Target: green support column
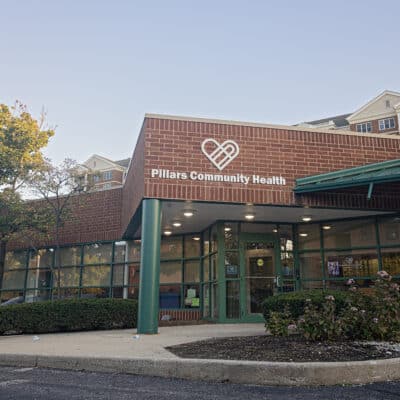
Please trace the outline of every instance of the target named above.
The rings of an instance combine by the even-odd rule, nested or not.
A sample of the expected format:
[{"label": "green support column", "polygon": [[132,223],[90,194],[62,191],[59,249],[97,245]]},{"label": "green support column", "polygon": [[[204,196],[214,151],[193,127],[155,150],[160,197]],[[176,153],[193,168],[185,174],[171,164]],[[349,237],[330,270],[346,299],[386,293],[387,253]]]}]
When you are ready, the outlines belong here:
[{"label": "green support column", "polygon": [[141,251],[140,278],[139,301],[137,333],[141,334],[158,334],[159,296],[160,255],[161,235],[161,201],[156,199],[146,199],[143,201],[142,212]]}]

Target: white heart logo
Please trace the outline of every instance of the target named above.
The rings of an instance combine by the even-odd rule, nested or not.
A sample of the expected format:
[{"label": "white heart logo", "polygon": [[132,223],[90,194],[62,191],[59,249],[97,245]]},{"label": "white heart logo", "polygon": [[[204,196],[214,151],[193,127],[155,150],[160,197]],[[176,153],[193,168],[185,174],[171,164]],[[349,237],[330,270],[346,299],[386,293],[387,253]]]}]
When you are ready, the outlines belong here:
[{"label": "white heart logo", "polygon": [[235,141],[231,140],[226,141],[221,144],[217,141],[213,139],[209,138],[203,141],[201,147],[202,151],[206,156],[213,164],[217,168],[221,171],[231,162],[239,155],[239,145]]}]

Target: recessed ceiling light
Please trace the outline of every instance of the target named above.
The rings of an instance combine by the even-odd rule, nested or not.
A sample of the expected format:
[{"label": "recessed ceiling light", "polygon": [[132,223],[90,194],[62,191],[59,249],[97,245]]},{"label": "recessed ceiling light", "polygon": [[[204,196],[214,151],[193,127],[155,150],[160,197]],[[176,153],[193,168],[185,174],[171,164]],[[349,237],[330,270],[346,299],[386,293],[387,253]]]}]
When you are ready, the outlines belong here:
[{"label": "recessed ceiling light", "polygon": [[200,237],[199,236],[195,236],[191,238],[195,241],[200,241]]},{"label": "recessed ceiling light", "polygon": [[326,230],[330,230],[331,228],[331,226],[329,225],[324,225],[323,224],[322,229]]},{"label": "recessed ceiling light", "polygon": [[303,232],[298,234],[302,237],[307,237],[308,235],[308,233]]},{"label": "recessed ceiling light", "polygon": [[224,228],[225,233],[226,232],[230,232],[232,229],[232,228],[227,226],[225,227]]},{"label": "recessed ceiling light", "polygon": [[164,233],[164,235],[169,236],[173,233],[172,232],[171,230],[165,230]]},{"label": "recessed ceiling light", "polygon": [[312,220],[311,216],[303,216],[302,219],[303,220],[301,221],[308,222]]},{"label": "recessed ceiling light", "polygon": [[277,227],[276,229],[275,227],[273,230],[273,233],[277,233],[278,231]]},{"label": "recessed ceiling light", "polygon": [[181,227],[182,223],[181,225],[181,222],[176,221],[175,223],[174,221],[172,225],[175,227]]},{"label": "recessed ceiling light", "polygon": [[250,213],[248,213],[244,215],[245,219],[249,220],[253,220],[255,217],[255,215]]},{"label": "recessed ceiling light", "polygon": [[194,214],[194,212],[190,210],[185,210],[187,211],[184,211],[183,215],[188,218],[192,217]]}]

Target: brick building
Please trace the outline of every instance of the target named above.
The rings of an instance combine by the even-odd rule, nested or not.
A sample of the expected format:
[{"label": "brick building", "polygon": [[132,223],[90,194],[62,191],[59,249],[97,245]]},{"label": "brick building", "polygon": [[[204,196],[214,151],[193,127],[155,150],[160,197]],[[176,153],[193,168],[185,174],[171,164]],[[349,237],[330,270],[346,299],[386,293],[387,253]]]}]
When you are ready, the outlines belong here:
[{"label": "brick building", "polygon": [[[123,186],[93,193],[64,228],[61,261],[63,297],[105,296],[139,298],[139,332],[155,333],[160,316],[179,319],[206,319],[218,322],[240,322],[261,321],[261,300],[276,293],[313,288],[342,288],[349,277],[354,278],[361,287],[367,287],[379,269],[385,269],[400,278],[400,219],[398,215],[400,204],[400,136],[383,133],[359,133],[348,130],[334,130],[297,126],[282,126],[146,114]],[[3,301],[22,292],[26,299],[50,298],[54,291],[51,271],[55,261],[53,243],[49,242],[38,249],[9,248],[1,293]]]}]

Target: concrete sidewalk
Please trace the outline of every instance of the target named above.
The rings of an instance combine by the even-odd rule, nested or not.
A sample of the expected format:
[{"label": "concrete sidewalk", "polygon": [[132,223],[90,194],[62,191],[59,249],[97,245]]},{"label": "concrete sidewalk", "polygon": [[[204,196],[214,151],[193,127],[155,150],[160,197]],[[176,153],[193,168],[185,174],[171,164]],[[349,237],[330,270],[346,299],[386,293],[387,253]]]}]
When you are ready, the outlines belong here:
[{"label": "concrete sidewalk", "polygon": [[224,337],[266,334],[263,324],[215,324],[188,326],[162,327],[158,335],[140,335],[137,339],[135,330],[99,331],[38,335],[38,339],[33,335],[9,336],[0,336],[0,365],[20,367],[37,367],[70,370],[119,373],[209,381],[219,381],[245,384],[299,386],[350,384],[361,384],[394,380],[400,380],[400,358],[374,361],[348,362],[318,362],[302,363],[191,359],[182,359],[167,351],[164,347],[216,337]]},{"label": "concrete sidewalk", "polygon": [[[159,335],[141,335],[136,339],[136,330],[120,330],[65,333],[30,335],[0,336],[0,354],[19,354],[61,356],[98,357],[160,359],[175,359],[179,358],[163,348],[164,347],[216,337],[243,336],[261,335],[265,333],[265,328],[263,324],[207,324],[203,325],[165,327],[159,328]],[[35,336],[39,337],[39,340],[34,340]]]}]

